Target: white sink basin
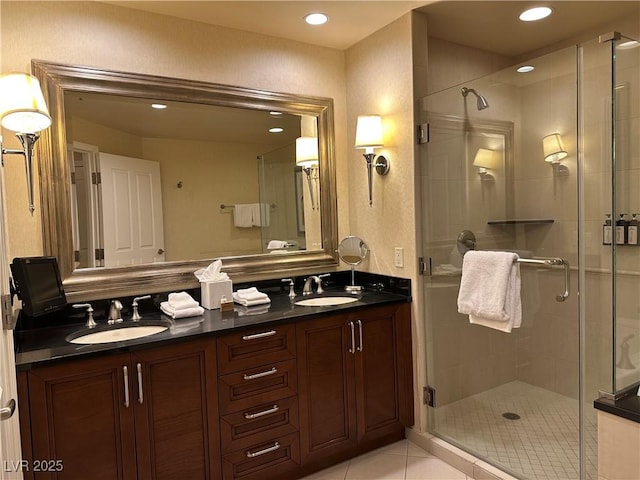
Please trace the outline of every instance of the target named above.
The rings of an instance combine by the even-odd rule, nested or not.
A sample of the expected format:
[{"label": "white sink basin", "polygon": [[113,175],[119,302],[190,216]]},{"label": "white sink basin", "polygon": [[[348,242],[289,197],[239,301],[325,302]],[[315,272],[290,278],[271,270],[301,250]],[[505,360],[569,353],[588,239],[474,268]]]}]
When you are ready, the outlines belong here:
[{"label": "white sink basin", "polygon": [[307,299],[300,300],[294,303],[295,305],[302,306],[333,306],[346,304],[358,301],[358,298],[354,297],[344,297],[318,297]]},{"label": "white sink basin", "polygon": [[167,330],[168,326],[158,325],[144,325],[142,326],[129,326],[96,332],[89,332],[74,338],[67,338],[68,342],[76,344],[99,344],[117,342],[140,338],[156,334]]}]

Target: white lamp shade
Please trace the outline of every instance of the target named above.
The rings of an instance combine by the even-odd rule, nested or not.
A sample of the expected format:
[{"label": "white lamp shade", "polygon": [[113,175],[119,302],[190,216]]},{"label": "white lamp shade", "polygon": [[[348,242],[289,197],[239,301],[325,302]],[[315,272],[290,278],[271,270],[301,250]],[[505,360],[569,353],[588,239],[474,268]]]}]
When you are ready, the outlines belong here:
[{"label": "white lamp shade", "polygon": [[296,140],[296,164],[304,168],[316,166],[318,165],[318,139],[315,137],[298,137]]},{"label": "white lamp shade", "polygon": [[497,165],[497,161],[498,157],[497,152],[489,149],[479,148],[476,154],[473,162],[473,166],[480,168],[491,169],[495,169]]},{"label": "white lamp shade", "polygon": [[381,147],[383,146],[382,119],[380,115],[362,115],[357,117],[357,121],[355,147],[370,149]]},{"label": "white lamp shade", "polygon": [[20,133],[35,133],[48,128],[51,124],[51,119],[38,80],[34,77],[27,74],[17,73],[0,76],[0,122],[4,128]]},{"label": "white lamp shade", "polygon": [[557,133],[552,134],[548,135],[543,138],[543,152],[545,161],[551,163],[557,163],[561,160],[568,156],[568,154],[564,148],[562,140],[561,135]]}]

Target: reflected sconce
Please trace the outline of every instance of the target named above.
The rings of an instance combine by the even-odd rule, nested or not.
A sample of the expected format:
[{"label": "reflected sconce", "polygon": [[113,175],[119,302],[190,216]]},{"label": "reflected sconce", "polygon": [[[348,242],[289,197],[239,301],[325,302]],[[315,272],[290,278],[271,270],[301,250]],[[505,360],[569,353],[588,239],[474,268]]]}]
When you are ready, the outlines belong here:
[{"label": "reflected sconce", "polygon": [[369,206],[372,207],[372,173],[374,166],[377,174],[385,176],[388,173],[390,166],[387,158],[381,155],[376,157],[373,149],[383,147],[382,122],[381,116],[377,115],[359,115],[357,121],[355,147],[359,149],[365,149],[364,157],[365,157],[367,168],[369,195]]},{"label": "reflected sconce", "polygon": [[312,182],[313,179],[317,184],[318,176],[319,155],[318,152],[318,141],[317,137],[298,137],[296,140],[296,165],[301,167],[306,176],[309,190],[312,209],[316,210],[315,195],[314,196],[315,189]]},{"label": "reflected sconce", "polygon": [[498,153],[496,151],[482,148],[479,148],[474,158],[473,166],[478,168],[478,173],[482,180],[488,180],[486,181],[494,180],[494,175],[489,171],[496,168],[497,162],[497,157]]},{"label": "reflected sconce", "polygon": [[24,156],[27,181],[28,207],[32,216],[35,209],[33,195],[33,173],[32,168],[33,148],[39,137],[39,132],[51,126],[51,119],[38,80],[34,77],[27,74],[17,73],[0,76],[0,124],[5,128],[15,132],[24,149],[9,149],[1,148],[3,167],[5,154],[18,154]]},{"label": "reflected sconce", "polygon": [[553,133],[543,137],[543,150],[544,160],[552,165],[554,169],[558,171],[558,173],[568,173],[568,170],[566,166],[560,164],[560,161],[568,156],[568,154],[564,147],[561,135],[558,133]]}]

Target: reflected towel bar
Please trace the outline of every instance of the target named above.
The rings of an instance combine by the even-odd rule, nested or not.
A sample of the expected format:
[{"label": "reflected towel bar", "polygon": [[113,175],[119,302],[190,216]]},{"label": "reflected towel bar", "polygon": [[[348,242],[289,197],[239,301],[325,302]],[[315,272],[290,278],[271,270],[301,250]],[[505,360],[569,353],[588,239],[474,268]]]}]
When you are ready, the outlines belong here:
[{"label": "reflected towel bar", "polygon": [[[234,207],[234,205],[227,205],[223,203],[221,204],[220,205],[220,209],[223,210],[228,208],[233,209]],[[274,209],[276,208],[276,204],[275,203],[271,203],[270,205],[269,203],[270,208]]]},{"label": "reflected towel bar", "polygon": [[564,268],[564,281],[565,285],[564,294],[555,296],[558,302],[564,302],[569,297],[570,283],[570,267],[569,263],[566,259],[557,257],[551,258],[541,257],[539,258],[518,258],[514,263],[523,264],[528,264],[548,266],[558,266],[562,265]]}]

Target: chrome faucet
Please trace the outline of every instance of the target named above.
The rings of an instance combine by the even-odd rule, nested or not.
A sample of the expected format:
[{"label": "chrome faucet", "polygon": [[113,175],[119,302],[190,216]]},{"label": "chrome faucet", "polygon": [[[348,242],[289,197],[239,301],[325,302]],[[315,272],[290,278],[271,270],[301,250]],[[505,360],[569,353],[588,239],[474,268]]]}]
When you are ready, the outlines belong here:
[{"label": "chrome faucet", "polygon": [[86,303],[84,304],[72,304],[73,308],[86,308],[87,316],[86,327],[89,328],[93,328],[98,325],[97,324],[94,319],[93,316],[94,309],[93,309],[91,304],[90,303]]},{"label": "chrome faucet", "polygon": [[138,311],[138,302],[142,300],[149,299],[151,298],[151,295],[143,295],[145,296],[136,297],[133,299],[132,308],[133,312],[132,313],[132,321],[138,321],[142,318],[141,317]]},{"label": "chrome faucet", "polygon": [[322,278],[329,276],[331,274],[323,274],[321,275],[315,275],[307,277],[304,284],[303,291],[303,295],[310,295],[314,293],[312,286],[313,281],[315,281],[317,285],[316,293],[321,294],[325,292],[322,286]]},{"label": "chrome faucet", "polygon": [[118,323],[123,321],[121,314],[121,311],[123,307],[122,303],[118,300],[112,300],[111,305],[109,311],[107,324],[111,324]]}]

